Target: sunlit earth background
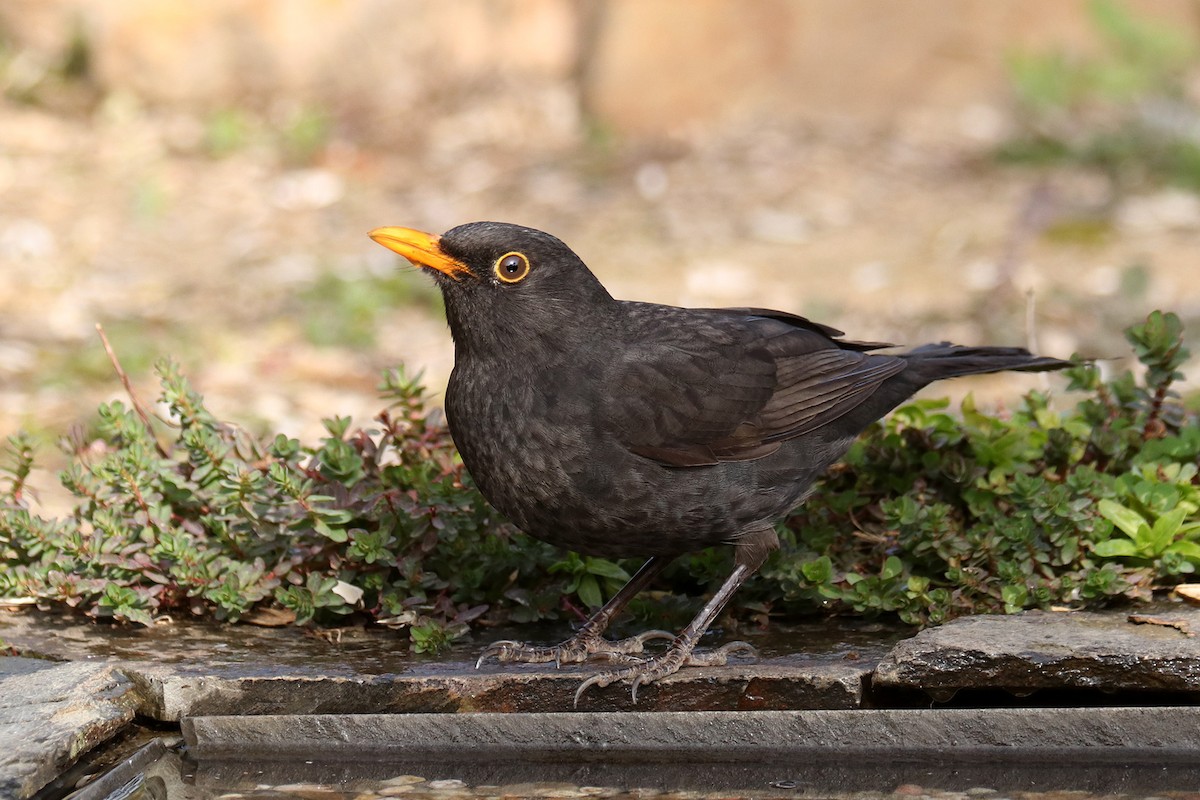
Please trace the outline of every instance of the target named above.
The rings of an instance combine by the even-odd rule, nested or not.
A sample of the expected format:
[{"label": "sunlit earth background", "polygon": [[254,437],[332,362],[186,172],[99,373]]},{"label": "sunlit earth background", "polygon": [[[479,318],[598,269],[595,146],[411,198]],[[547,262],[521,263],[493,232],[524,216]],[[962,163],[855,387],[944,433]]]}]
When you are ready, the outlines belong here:
[{"label": "sunlit earth background", "polygon": [[[0,436],[26,428],[42,440],[42,463],[57,465],[53,442],[73,426],[89,424],[97,403],[126,394],[95,332],[101,323],[136,391],[149,404],[158,395],[152,365],[163,356],[177,359],[216,413],[263,435],[321,436],[321,417],[349,414],[365,426],[382,405],[375,388],[382,370],[402,363],[439,394],[452,366],[452,347],[431,282],[365,236],[376,225],[403,225],[437,232],[477,218],[516,222],[552,231],[575,249],[616,296],[685,305],[763,305],[805,314],[862,338],[914,344],[932,340],[1027,345],[1054,356],[1125,357],[1121,329],[1158,307],[1180,313],[1195,352],[1200,314],[1200,18],[1187,0],[1136,3],[953,2],[939,5],[822,0],[805,4],[611,0],[510,0],[495,3],[371,2],[160,3],[9,0],[0,11]],[[950,388],[1004,404],[1046,378],[1005,375]],[[34,482],[55,509],[54,477],[46,472]]]}]

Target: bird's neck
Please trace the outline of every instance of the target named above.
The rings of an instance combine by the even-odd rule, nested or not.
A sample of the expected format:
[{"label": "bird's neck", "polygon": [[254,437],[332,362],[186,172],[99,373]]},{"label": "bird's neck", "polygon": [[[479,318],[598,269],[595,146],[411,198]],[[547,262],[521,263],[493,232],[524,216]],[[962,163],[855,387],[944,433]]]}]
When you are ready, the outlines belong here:
[{"label": "bird's neck", "polygon": [[520,363],[523,359],[531,366],[548,357],[568,357],[604,337],[611,337],[613,324],[619,324],[620,303],[600,287],[600,293],[586,298],[575,297],[564,300],[543,297],[538,305],[524,313],[519,307],[499,308],[492,306],[484,310],[447,295],[445,306],[447,319],[456,348],[456,359],[498,357],[511,364]]}]

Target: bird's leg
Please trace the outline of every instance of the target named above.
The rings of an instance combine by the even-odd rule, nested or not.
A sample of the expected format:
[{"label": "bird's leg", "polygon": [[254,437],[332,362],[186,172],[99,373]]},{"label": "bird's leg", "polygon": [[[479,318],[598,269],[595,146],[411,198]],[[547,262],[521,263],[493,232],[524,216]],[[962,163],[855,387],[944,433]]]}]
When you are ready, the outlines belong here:
[{"label": "bird's leg", "polygon": [[477,669],[489,657],[495,657],[500,662],[544,663],[553,662],[557,664],[583,662],[594,656],[602,656],[611,661],[633,661],[628,656],[643,651],[645,642],[655,639],[674,639],[673,635],[664,631],[648,631],[633,637],[613,642],[603,638],[603,634],[615,616],[667,566],[672,559],[664,556],[656,556],[649,559],[627,583],[568,640],[556,646],[534,646],[510,640],[494,642],[481,653],[476,665]]},{"label": "bird's leg", "polygon": [[[752,572],[740,564],[713,597],[662,654],[646,661],[619,669],[596,674],[584,681],[576,692],[575,704],[591,686],[605,687],[617,681],[632,680],[632,694],[635,704],[638,686],[675,673],[683,666],[692,662],[693,651],[697,642],[731,597]],[[726,663],[719,650],[694,662],[700,665],[716,665]],[[744,643],[733,643],[747,647]],[[729,655],[727,649],[722,655]]]},{"label": "bird's leg", "polygon": [[693,655],[696,644],[737,590],[761,565],[770,551],[778,547],[778,540],[772,528],[746,534],[737,542],[736,563],[734,570],[706,605],[672,642],[664,652],[642,662],[619,669],[599,673],[585,680],[577,690],[574,701],[576,705],[587,689],[593,686],[605,687],[615,682],[628,680],[632,681],[632,699],[636,704],[638,687],[673,674],[685,665],[706,666],[723,665],[730,654],[737,652],[754,654],[754,648],[744,642],[733,642],[708,654]]}]

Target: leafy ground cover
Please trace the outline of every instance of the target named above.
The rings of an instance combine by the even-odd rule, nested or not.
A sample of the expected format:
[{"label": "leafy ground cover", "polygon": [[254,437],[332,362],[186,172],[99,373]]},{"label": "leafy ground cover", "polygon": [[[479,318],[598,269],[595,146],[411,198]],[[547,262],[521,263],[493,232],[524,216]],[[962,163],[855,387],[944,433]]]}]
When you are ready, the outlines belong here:
[{"label": "leafy ground cover", "polygon": [[[386,374],[381,389],[388,406],[365,428],[342,416],[325,420],[326,436],[313,446],[282,435],[263,439],[213,415],[174,361],[158,363],[163,419],[151,414],[138,399],[102,404],[89,431],[75,430],[60,441],[71,462],[59,478],[75,499],[73,513],[58,519],[33,514],[26,483],[37,458],[30,436],[10,437],[0,470],[0,598],[145,625],[165,615],[261,623],[332,623],[364,617],[405,631],[415,651],[437,650],[475,624],[574,618],[616,589],[636,564],[580,557],[526,537],[493,512],[474,489],[438,413],[419,384],[399,370]],[[1143,369],[1103,380],[1098,366],[1083,363],[1067,373],[1079,400],[1071,410],[1057,411],[1044,393],[1032,392],[1010,413],[985,413],[968,398],[955,415],[944,401],[915,401],[869,429],[811,499],[780,526],[784,546],[740,596],[735,612],[742,621],[818,613],[893,613],[906,622],[934,623],[965,613],[1137,601],[1184,580],[1200,566],[1200,420],[1171,390],[1188,355],[1176,315],[1157,312],[1125,333]],[[729,554],[717,549],[682,558],[663,578],[655,601],[634,605],[644,620],[684,604],[665,600],[708,590],[727,572]]]}]

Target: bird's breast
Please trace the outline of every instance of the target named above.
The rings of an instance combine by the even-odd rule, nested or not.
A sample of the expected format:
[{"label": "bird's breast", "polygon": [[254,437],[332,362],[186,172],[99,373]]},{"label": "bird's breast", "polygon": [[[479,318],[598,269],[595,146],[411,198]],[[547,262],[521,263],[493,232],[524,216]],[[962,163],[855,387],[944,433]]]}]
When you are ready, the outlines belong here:
[{"label": "bird's breast", "polygon": [[561,511],[579,491],[579,482],[594,459],[599,440],[593,428],[589,396],[576,382],[558,381],[518,365],[457,364],[448,385],[446,408],[452,436],[472,477],[490,503],[528,532],[544,517]]},{"label": "bird's breast", "polygon": [[522,530],[534,537],[580,552],[611,557],[674,555],[732,540],[746,526],[779,513],[777,492],[797,495],[803,487],[775,483],[780,476],[771,475],[770,486],[759,485],[758,471],[775,459],[692,468],[672,468],[631,452],[599,415],[607,387],[576,370],[569,379],[558,379],[556,369],[528,369],[528,365],[459,359],[452,374],[446,397],[446,412],[453,438],[473,479],[488,501]]}]

